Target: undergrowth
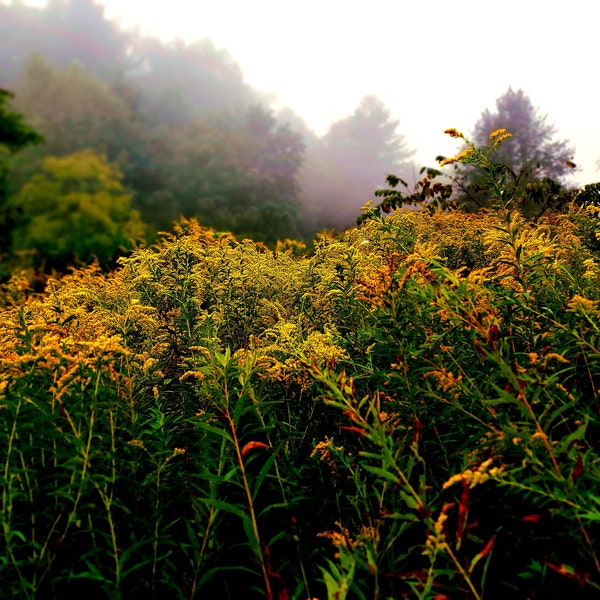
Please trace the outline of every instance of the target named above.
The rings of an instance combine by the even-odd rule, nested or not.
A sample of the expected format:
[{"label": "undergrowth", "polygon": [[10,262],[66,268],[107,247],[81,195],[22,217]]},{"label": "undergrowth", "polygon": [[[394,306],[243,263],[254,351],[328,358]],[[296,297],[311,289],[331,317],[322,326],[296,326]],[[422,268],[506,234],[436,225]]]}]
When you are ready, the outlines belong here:
[{"label": "undergrowth", "polygon": [[[184,221],[155,247],[136,250],[109,274],[90,266],[49,282],[43,294],[30,293],[26,277],[16,272],[1,292],[0,422],[6,442],[1,451],[0,588],[8,598],[68,598],[91,592],[95,597],[212,598],[532,598],[597,597],[600,592],[600,459],[598,449],[600,430],[600,275],[598,209],[593,205],[548,213],[532,223],[515,211],[497,179],[498,207],[480,212],[398,210],[384,219],[371,208],[360,228],[318,238],[311,254],[288,241],[274,250]],[[484,151],[451,158],[477,160],[497,178],[499,172],[490,162],[493,143]]]}]

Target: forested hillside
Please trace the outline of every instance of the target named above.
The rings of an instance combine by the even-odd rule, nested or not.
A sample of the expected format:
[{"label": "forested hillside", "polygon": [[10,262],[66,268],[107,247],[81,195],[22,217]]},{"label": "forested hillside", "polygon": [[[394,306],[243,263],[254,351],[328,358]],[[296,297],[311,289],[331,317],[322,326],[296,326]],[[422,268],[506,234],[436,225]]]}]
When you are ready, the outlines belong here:
[{"label": "forested hillside", "polygon": [[[131,196],[131,207],[139,212],[150,240],[157,230],[168,230],[179,216],[198,218],[202,224],[272,244],[289,236],[310,242],[319,229],[352,226],[360,207],[390,172],[406,171],[407,176],[416,170],[408,163],[411,153],[387,107],[374,97],[366,96],[354,114],[333,124],[330,131],[320,139],[290,109],[274,111],[267,95],[248,86],[234,58],[207,39],[190,44],[179,41],[167,42],[126,30],[105,18],[102,7],[89,0],[50,2],[42,9],[19,3],[0,4],[0,85],[14,93],[12,105],[45,140],[13,158],[8,179],[9,195],[15,196],[32,177],[44,169],[44,160],[53,156],[77,161],[81,151],[93,152],[110,164]],[[16,245],[33,247],[33,243],[22,239]],[[71,257],[81,255],[79,247],[72,247]]]}]

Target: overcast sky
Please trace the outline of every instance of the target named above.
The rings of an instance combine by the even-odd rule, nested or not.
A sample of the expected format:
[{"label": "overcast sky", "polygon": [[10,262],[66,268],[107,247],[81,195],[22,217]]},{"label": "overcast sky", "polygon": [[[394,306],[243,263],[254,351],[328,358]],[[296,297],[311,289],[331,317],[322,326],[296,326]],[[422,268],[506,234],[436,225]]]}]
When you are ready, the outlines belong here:
[{"label": "overcast sky", "polygon": [[600,4],[597,0],[435,0],[406,2],[401,0],[103,0],[108,17],[119,17],[125,26],[139,25],[143,31],[159,35],[164,39],[183,38],[187,43],[209,36],[217,46],[226,48],[241,67],[247,82],[261,91],[274,93],[279,103],[291,107],[318,133],[323,133],[332,122],[353,112],[363,94],[375,94],[389,107],[414,150],[418,164],[434,165],[437,154],[452,154],[457,143],[443,134],[444,128],[455,127],[468,133],[484,108],[494,109],[496,99],[510,87],[522,90],[558,130],[557,137],[570,140],[576,151],[574,160],[582,169],[575,175],[579,184],[600,180],[596,162],[600,159],[600,80],[598,75]]}]

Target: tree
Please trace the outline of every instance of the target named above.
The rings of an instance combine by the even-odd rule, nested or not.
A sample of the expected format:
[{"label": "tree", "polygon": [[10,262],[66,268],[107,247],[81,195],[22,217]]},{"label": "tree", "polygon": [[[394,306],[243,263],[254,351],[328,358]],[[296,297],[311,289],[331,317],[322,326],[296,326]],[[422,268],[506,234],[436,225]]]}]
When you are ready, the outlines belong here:
[{"label": "tree", "polygon": [[6,205],[8,197],[8,176],[10,165],[10,155],[30,145],[40,143],[44,140],[41,135],[25,123],[23,115],[9,107],[9,103],[14,97],[12,92],[0,88],[0,231],[0,252],[7,251],[8,241],[7,233],[11,226],[11,219]]},{"label": "tree", "polygon": [[202,224],[221,229],[225,229],[263,241],[273,242],[280,238],[296,236],[303,233],[299,219],[300,207],[297,198],[296,174],[301,162],[304,147],[300,136],[285,125],[278,123],[271,113],[264,108],[255,106],[248,110],[243,118],[229,119],[227,114],[197,120],[193,123],[169,128],[162,139],[166,146],[162,149],[166,189],[171,193],[178,212],[186,217],[197,217]]},{"label": "tree", "polygon": [[42,136],[24,122],[24,118],[21,113],[14,111],[9,108],[8,103],[14,98],[14,94],[7,90],[0,88],[0,145],[7,147],[12,152],[18,151],[28,145],[39,143],[43,140]]},{"label": "tree", "polygon": [[207,38],[189,45],[179,41],[166,44],[154,38],[142,38],[135,45],[135,56],[139,66],[132,74],[132,79],[142,92],[143,107],[156,119],[168,125],[178,125],[191,122],[204,116],[209,112],[227,110],[239,110],[255,101],[255,94],[244,81],[241,69],[227,51],[217,48],[211,40]]},{"label": "tree", "polygon": [[157,192],[164,201],[162,190],[166,189],[161,172],[161,159],[154,160],[152,153],[158,135],[156,126],[148,127],[138,105],[140,99],[124,77],[109,85],[79,65],[72,65],[62,70],[53,67],[37,54],[33,54],[15,85],[17,107],[30,117],[46,140],[40,148],[26,151],[14,162],[9,183],[13,190],[19,190],[40,167],[44,156],[60,156],[90,149],[106,157],[109,162],[117,162],[124,176],[124,184],[136,190],[136,208],[148,208],[143,219],[157,215],[156,206],[151,206]]},{"label": "tree", "polygon": [[390,111],[377,97],[370,95],[362,98],[357,108],[353,114],[334,123],[330,128],[324,139],[325,144],[347,174],[374,187],[382,184],[387,174],[398,170],[415,152],[407,149],[405,137],[398,133],[399,120],[392,119]]},{"label": "tree", "polygon": [[[475,126],[472,138],[475,147],[487,148],[490,134],[504,127],[512,136],[503,142],[494,153],[493,160],[506,166],[506,184],[512,186],[511,194],[522,197],[524,212],[534,213],[545,210],[546,196],[550,198],[563,197],[556,190],[567,183],[566,177],[574,167],[573,159],[574,149],[567,140],[555,140],[557,130],[554,126],[547,123],[547,116],[541,114],[522,90],[515,91],[510,88],[496,102],[496,112],[485,109]],[[479,207],[487,205],[489,197],[482,189],[482,173],[473,167],[465,166],[460,168],[459,187],[462,202],[468,207]]]},{"label": "tree", "polygon": [[122,150],[124,138],[131,137],[131,131],[135,126],[135,120],[130,106],[107,84],[76,63],[62,70],[52,67],[38,54],[33,54],[14,87],[18,100],[17,107],[31,117],[46,139],[45,152],[51,155],[61,155],[89,148],[108,156],[109,160],[114,160]]},{"label": "tree", "polygon": [[496,160],[507,165],[516,173],[526,170],[530,171],[535,179],[547,177],[557,180],[563,179],[573,169],[567,164],[573,159],[574,149],[567,140],[555,140],[556,128],[546,122],[548,117],[540,113],[539,109],[534,107],[531,101],[522,90],[514,91],[511,88],[496,101],[496,112],[484,111],[475,126],[473,140],[476,146],[483,147],[487,144],[490,133],[504,127],[512,134],[511,138],[501,145],[496,154]]},{"label": "tree", "polygon": [[131,248],[135,240],[143,236],[144,228],[137,212],[130,208],[131,196],[123,190],[120,171],[107,163],[103,157],[89,150],[58,158],[48,157],[44,160],[41,173],[35,174],[12,200],[19,215],[12,236],[12,251],[31,251],[35,253],[38,266],[44,265],[62,269],[75,261],[90,262],[96,259],[105,266],[121,249]]},{"label": "tree", "polygon": [[372,198],[374,191],[385,183],[386,176],[392,173],[411,180],[413,166],[409,159],[415,152],[408,149],[406,139],[398,131],[399,121],[392,118],[390,110],[375,96],[364,96],[353,114],[334,123],[320,141],[309,148],[306,165],[302,171],[301,182],[305,203],[312,211],[319,212],[321,225],[343,227],[352,225],[360,211],[360,207]]}]

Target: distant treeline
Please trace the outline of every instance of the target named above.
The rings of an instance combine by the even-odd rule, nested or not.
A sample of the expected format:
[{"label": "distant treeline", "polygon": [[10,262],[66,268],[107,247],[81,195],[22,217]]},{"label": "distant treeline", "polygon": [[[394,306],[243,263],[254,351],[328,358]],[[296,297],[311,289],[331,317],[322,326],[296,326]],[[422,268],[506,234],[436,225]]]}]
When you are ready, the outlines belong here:
[{"label": "distant treeline", "polygon": [[20,153],[12,162],[8,194],[15,197],[34,174],[39,173],[45,157],[62,157],[85,150],[96,153],[122,174],[122,185],[131,195],[131,204],[151,230],[169,229],[178,216],[197,217],[203,224],[269,243],[287,237],[311,239],[322,228],[342,228],[352,224],[361,208],[390,171],[408,176],[416,170],[408,161],[412,154],[389,111],[377,97],[365,96],[354,114],[333,124],[325,136],[318,138],[292,110],[273,111],[267,95],[248,86],[234,58],[207,39],[190,44],[164,41],[124,29],[104,16],[104,8],[91,0],[49,1],[43,9],[19,3],[0,4],[0,86],[14,91],[13,105],[44,138],[45,143]]},{"label": "distant treeline", "polygon": [[[324,136],[319,137],[289,108],[275,110],[268,95],[249,86],[234,58],[207,39],[188,44],[180,41],[168,42],[126,29],[104,17],[104,8],[92,0],[51,0],[43,7],[31,7],[17,1],[0,7],[0,278],[20,265],[48,271],[95,260],[107,265],[139,240],[152,241],[158,231],[170,230],[179,218],[196,218],[202,225],[274,246],[278,240],[297,239],[310,243],[322,229],[344,229],[355,224],[365,203],[375,200],[370,210],[388,212],[404,205],[425,205],[431,210],[459,209],[475,211],[505,200],[492,191],[504,187],[527,219],[537,219],[548,211],[565,208],[575,195],[568,178],[576,167],[570,142],[555,139],[556,130],[522,90],[509,89],[496,102],[496,111],[484,110],[468,138],[455,129],[447,130],[464,148],[456,159],[437,158],[441,168],[418,169],[410,160],[413,153],[387,107],[374,95],[364,95],[353,114],[334,122]],[[586,192],[595,203],[597,188]],[[21,142],[11,141],[11,126]]]}]

